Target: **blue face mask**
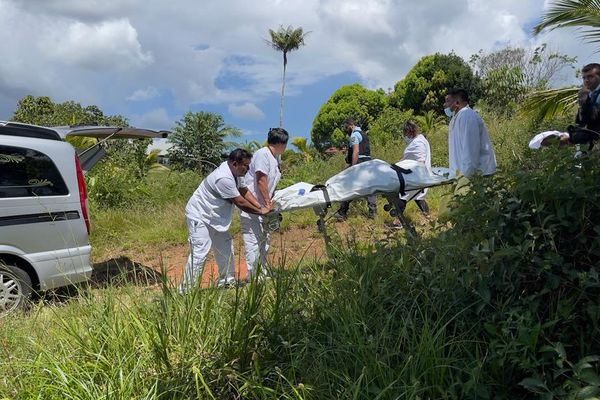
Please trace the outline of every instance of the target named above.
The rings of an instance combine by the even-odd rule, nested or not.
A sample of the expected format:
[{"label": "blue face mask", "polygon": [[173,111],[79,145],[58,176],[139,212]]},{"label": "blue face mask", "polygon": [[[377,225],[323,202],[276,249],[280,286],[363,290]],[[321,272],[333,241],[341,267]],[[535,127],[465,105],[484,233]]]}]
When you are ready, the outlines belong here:
[{"label": "blue face mask", "polygon": [[445,114],[449,117],[453,117],[455,114],[455,112],[449,107],[448,107],[444,108],[444,110]]},{"label": "blue face mask", "polygon": [[407,145],[411,143],[414,139],[414,137],[411,137],[403,136],[403,138],[405,142]]}]

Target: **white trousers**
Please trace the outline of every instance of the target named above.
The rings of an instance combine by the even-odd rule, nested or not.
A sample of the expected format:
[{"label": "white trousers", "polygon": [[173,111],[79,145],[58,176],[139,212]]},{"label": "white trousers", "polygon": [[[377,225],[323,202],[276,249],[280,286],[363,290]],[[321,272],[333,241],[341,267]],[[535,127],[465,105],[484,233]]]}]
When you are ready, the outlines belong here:
[{"label": "white trousers", "polygon": [[249,279],[254,273],[258,264],[260,264],[263,269],[263,273],[265,272],[264,267],[266,266],[267,258],[267,254],[269,247],[269,233],[264,227],[263,222],[263,218],[259,216],[245,213],[241,213],[240,218],[241,229],[245,250],[245,258],[247,266],[248,275]]},{"label": "white trousers", "polygon": [[188,237],[191,248],[185,268],[183,281],[179,288],[180,292],[184,293],[193,288],[197,287],[202,276],[203,268],[210,249],[212,248],[214,257],[218,267],[220,282],[228,283],[234,279],[234,258],[232,236],[227,232],[220,232],[200,221],[188,218],[185,219],[188,227]]}]

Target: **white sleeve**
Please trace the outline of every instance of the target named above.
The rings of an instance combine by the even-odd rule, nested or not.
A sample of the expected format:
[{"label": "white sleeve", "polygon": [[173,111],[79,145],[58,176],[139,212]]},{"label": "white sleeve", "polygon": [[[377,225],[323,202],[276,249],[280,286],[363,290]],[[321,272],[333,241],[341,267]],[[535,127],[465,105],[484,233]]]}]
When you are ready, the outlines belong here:
[{"label": "white sleeve", "polygon": [[251,160],[254,164],[254,169],[256,175],[256,172],[260,172],[266,175],[269,175],[270,171],[270,165],[268,157],[268,154],[267,154],[263,152],[263,153],[258,156],[260,157],[256,157]]},{"label": "white sleeve", "polygon": [[403,155],[403,159],[415,160],[424,164],[427,164],[427,149],[424,142],[417,140],[413,140],[406,148]]},{"label": "white sleeve", "polygon": [[220,197],[224,199],[229,199],[234,198],[240,196],[240,193],[238,189],[238,186],[233,178],[227,177],[223,177],[215,180],[215,187]]}]

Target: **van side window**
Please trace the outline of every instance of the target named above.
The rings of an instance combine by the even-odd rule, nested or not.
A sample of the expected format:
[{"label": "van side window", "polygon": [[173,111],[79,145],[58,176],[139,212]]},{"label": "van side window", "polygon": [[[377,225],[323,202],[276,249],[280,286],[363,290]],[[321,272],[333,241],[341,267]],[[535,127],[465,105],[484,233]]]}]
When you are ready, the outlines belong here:
[{"label": "van side window", "polygon": [[0,198],[42,196],[59,196],[69,194],[68,189],[61,175],[53,162],[47,155],[32,149],[17,147],[0,145]]}]

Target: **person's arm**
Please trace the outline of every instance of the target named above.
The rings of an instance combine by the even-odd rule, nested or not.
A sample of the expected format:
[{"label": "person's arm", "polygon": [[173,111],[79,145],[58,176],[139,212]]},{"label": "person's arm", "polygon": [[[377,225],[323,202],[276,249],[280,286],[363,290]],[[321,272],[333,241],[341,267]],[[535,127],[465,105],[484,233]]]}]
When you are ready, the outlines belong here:
[{"label": "person's arm", "polygon": [[270,211],[271,207],[261,207],[256,199],[247,188],[240,188],[240,195],[230,199],[234,204],[243,211],[253,214],[264,215]]},{"label": "person's arm", "polygon": [[352,147],[352,155],[351,166],[355,165],[358,163],[359,153],[359,144],[353,144]]},{"label": "person's arm", "polygon": [[[576,120],[576,124],[586,126],[590,124],[596,124],[600,119],[600,106],[597,102],[593,102],[588,96],[584,100],[580,92],[579,102],[580,106],[577,113]],[[586,97],[589,91],[585,92]]]},{"label": "person's arm", "polygon": [[255,178],[258,190],[264,200],[265,206],[271,207],[271,201],[269,192],[268,187],[268,176],[260,170],[255,173]]}]

